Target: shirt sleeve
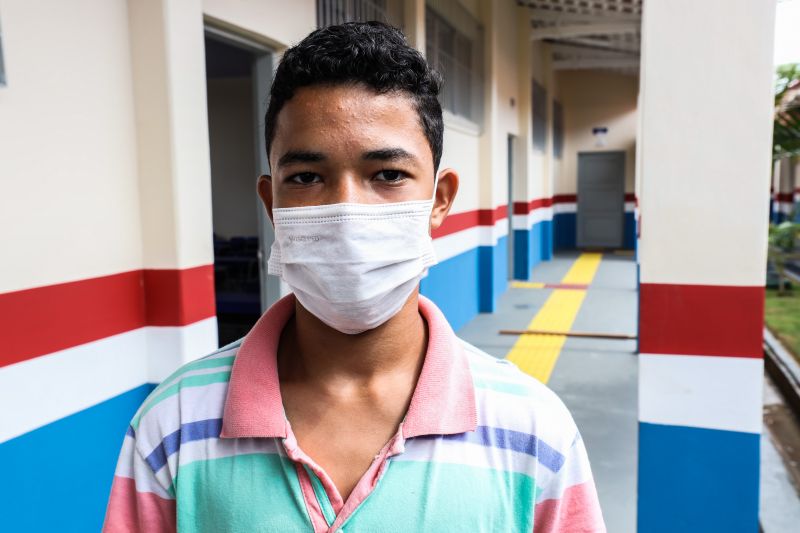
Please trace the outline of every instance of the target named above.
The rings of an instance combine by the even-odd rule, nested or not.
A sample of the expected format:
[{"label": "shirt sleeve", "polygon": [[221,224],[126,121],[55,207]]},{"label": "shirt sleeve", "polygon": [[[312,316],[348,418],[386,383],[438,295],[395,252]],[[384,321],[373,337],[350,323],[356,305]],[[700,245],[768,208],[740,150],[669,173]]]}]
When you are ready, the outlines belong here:
[{"label": "shirt sleeve", "polygon": [[586,450],[582,439],[578,431],[565,457],[561,468],[550,478],[537,497],[534,515],[534,533],[550,533],[605,532],[606,530]]},{"label": "shirt sleeve", "polygon": [[163,533],[176,531],[176,513],[175,500],[170,491],[158,479],[150,466],[137,448],[136,437],[133,427],[129,427],[125,437],[117,466],[107,507],[102,533]]}]

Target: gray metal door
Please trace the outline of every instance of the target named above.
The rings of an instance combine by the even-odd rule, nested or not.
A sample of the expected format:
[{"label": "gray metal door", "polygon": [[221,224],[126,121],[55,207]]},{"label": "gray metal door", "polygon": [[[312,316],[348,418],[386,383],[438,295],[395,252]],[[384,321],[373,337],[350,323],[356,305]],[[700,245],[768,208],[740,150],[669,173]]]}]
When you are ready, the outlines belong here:
[{"label": "gray metal door", "polygon": [[577,235],[577,248],[622,248],[624,229],[624,187],[625,153],[620,151],[612,152],[591,152],[578,154]]}]

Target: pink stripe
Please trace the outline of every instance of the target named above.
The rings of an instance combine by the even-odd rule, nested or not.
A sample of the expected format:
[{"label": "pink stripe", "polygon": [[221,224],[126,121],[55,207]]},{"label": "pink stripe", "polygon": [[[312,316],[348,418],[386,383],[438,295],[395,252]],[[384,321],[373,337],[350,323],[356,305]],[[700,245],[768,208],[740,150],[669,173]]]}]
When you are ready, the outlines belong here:
[{"label": "pink stripe", "polygon": [[428,324],[428,345],[423,366],[402,427],[404,437],[409,438],[422,435],[433,435],[456,434],[475,430],[477,423],[477,410],[472,377],[467,359],[460,342],[442,313],[431,300],[419,294],[419,311]]},{"label": "pink stripe", "polygon": [[324,533],[328,531],[328,525],[315,494],[309,475],[300,463],[295,464],[298,477],[308,513],[314,528],[314,533]]},{"label": "pink stripe", "polygon": [[534,525],[534,533],[579,532],[606,532],[594,484],[591,480],[584,483],[567,488],[560,499],[549,499],[538,503],[535,508]]},{"label": "pink stripe", "polygon": [[149,533],[164,533],[176,531],[176,512],[175,501],[162,498],[154,493],[136,491],[134,479],[119,476],[115,476],[112,487],[103,528],[103,533],[136,533],[145,531]]}]

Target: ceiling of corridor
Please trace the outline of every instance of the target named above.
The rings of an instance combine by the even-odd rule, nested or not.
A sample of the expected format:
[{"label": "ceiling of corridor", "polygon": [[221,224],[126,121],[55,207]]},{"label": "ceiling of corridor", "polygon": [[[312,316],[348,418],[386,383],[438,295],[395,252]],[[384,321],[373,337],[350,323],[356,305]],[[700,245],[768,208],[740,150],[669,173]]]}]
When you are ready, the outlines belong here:
[{"label": "ceiling of corridor", "polygon": [[608,70],[637,75],[639,70],[642,0],[517,0],[517,4],[528,7],[533,30],[532,38],[550,43],[553,54],[553,66],[557,70],[591,69]]}]

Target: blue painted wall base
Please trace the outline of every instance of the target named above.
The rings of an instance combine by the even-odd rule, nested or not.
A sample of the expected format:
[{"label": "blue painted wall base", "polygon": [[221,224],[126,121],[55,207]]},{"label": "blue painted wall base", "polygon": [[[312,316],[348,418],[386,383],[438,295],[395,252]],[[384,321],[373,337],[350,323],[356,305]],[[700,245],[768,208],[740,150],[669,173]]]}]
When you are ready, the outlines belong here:
[{"label": "blue painted wall base", "polygon": [[698,532],[755,533],[759,532],[759,448],[760,438],[758,434],[654,424],[639,422],[638,531],[650,533]]},{"label": "blue painted wall base", "polygon": [[530,280],[532,275],[532,269],[543,260],[548,260],[552,258],[552,225],[550,220],[535,223],[530,230],[514,230],[514,278],[518,280]]},{"label": "blue painted wall base", "polygon": [[[557,250],[573,250],[577,248],[576,238],[577,234],[577,217],[576,213],[556,213],[553,218],[553,228],[554,248]],[[624,218],[622,249],[635,249],[636,245],[636,222],[633,212],[626,212]]]},{"label": "blue painted wall base", "polygon": [[128,424],[142,402],[156,385],[145,384],[113,398],[13,439],[0,444],[0,463],[2,470],[0,477],[0,501],[4,510],[0,530],[11,532],[71,532],[80,533],[100,531],[119,453]]}]

